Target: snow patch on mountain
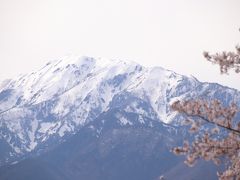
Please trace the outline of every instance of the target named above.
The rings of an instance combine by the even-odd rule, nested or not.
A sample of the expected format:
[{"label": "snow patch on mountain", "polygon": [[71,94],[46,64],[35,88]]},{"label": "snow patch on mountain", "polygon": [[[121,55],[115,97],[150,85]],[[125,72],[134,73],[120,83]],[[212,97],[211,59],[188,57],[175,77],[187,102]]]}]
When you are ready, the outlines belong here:
[{"label": "snow patch on mountain", "polygon": [[[16,79],[8,80],[1,84],[0,89],[0,134],[4,140],[8,143],[17,154],[23,154],[31,152],[46,143],[53,139],[58,142],[62,140],[66,135],[73,134],[87,124],[97,119],[103,113],[115,108],[121,108],[124,112],[138,114],[138,122],[144,125],[147,118],[170,124],[176,119],[177,114],[171,111],[169,105],[176,100],[191,97],[205,96],[206,97],[223,97],[228,101],[234,98],[240,99],[239,93],[231,89],[230,90],[220,86],[201,83],[194,78],[180,75],[160,67],[148,68],[142,66],[134,62],[129,62],[100,58],[68,56],[56,61],[49,62],[42,68],[38,71],[17,77]],[[122,126],[129,125],[133,125],[133,121],[121,114],[116,117]]]}]

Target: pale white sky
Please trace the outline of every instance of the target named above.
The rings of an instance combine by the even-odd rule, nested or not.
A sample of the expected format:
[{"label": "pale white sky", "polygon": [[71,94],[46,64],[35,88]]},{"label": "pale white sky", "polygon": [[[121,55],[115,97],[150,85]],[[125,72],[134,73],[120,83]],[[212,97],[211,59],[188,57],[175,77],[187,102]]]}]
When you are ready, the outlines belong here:
[{"label": "pale white sky", "polygon": [[133,60],[145,66],[161,66],[165,68],[170,69],[182,74],[191,74],[203,81],[217,82],[226,85],[240,89],[240,85],[239,80],[240,76],[233,73],[229,76],[223,76],[219,75],[219,68],[205,61],[201,54],[205,50],[212,52],[224,50],[234,50],[235,45],[240,42],[240,33],[238,30],[240,26],[240,0],[0,0],[0,80],[13,77],[20,73],[24,73],[36,70],[49,61],[68,54],[78,54],[96,57],[116,58],[126,60]]}]

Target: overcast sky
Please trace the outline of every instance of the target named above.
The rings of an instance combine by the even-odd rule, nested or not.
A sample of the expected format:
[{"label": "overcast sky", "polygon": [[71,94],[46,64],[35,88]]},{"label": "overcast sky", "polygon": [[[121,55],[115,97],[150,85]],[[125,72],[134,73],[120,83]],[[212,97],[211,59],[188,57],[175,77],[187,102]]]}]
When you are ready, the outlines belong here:
[{"label": "overcast sky", "polygon": [[36,70],[49,61],[70,54],[77,54],[98,57],[114,58],[126,60],[132,60],[146,66],[161,66],[165,68],[170,69],[182,74],[191,74],[202,81],[216,82],[240,89],[239,76],[232,73],[228,76],[219,75],[219,68],[205,61],[201,54],[205,50],[212,52],[224,50],[234,50],[235,45],[240,43],[240,1],[238,0],[0,0],[0,80],[13,77],[20,73],[24,73]]}]

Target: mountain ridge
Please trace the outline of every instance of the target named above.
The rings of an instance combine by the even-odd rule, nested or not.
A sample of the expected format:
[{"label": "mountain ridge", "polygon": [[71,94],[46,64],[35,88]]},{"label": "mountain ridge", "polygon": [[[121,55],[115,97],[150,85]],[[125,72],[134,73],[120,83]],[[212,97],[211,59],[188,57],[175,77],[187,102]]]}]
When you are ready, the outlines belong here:
[{"label": "mountain ridge", "polygon": [[[192,77],[183,76],[172,71],[159,67],[154,67],[148,68],[140,65],[134,62],[128,62],[117,60],[98,59],[86,57],[72,57],[63,59],[48,63],[38,71],[17,77],[16,79],[2,83],[0,90],[0,148],[0,155],[0,166],[7,165],[32,156],[44,154],[59,144],[63,143],[89,125],[94,122],[105,113],[108,113],[113,122],[102,119],[97,127],[92,127],[96,136],[109,129],[100,127],[117,128],[134,127],[139,128],[143,127],[154,128],[154,126],[165,127],[162,131],[169,130],[170,136],[173,132],[177,131],[181,132],[181,121],[183,117],[171,111],[170,104],[176,100],[196,98],[204,98],[208,100],[216,98],[227,104],[234,100],[240,101],[240,94],[237,90],[225,87],[215,83],[203,83]],[[111,122],[108,127],[103,124],[106,122]],[[116,123],[113,127],[112,123]],[[113,111],[116,109],[120,111]]]}]

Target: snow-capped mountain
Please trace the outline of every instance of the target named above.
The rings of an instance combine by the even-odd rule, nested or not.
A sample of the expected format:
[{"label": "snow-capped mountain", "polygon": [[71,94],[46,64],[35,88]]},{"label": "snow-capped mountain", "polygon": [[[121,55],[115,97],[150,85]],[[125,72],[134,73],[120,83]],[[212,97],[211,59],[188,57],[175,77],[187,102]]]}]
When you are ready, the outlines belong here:
[{"label": "snow-capped mountain", "polygon": [[[172,102],[178,99],[191,98],[199,98],[203,97],[208,99],[215,98],[221,99],[225,104],[230,103],[233,99],[240,103],[240,93],[236,90],[221,86],[217,84],[202,83],[193,77],[186,77],[160,67],[147,68],[133,62],[86,57],[77,57],[71,56],[59,60],[50,62],[38,71],[28,74],[20,76],[15,79],[3,81],[0,87],[0,148],[0,166],[14,161],[29,155],[40,154],[47,151],[78,132],[84,127],[88,126],[94,130],[99,134],[102,130],[101,126],[97,127],[90,124],[95,122],[99,117],[115,109],[121,110],[113,114],[119,126],[134,126],[136,123],[153,127],[155,122],[159,122],[170,131],[174,131],[178,130],[174,126],[179,124],[179,117],[176,113],[172,112],[169,106]],[[130,112],[138,115],[131,118]],[[100,123],[104,123],[103,119]]]}]

